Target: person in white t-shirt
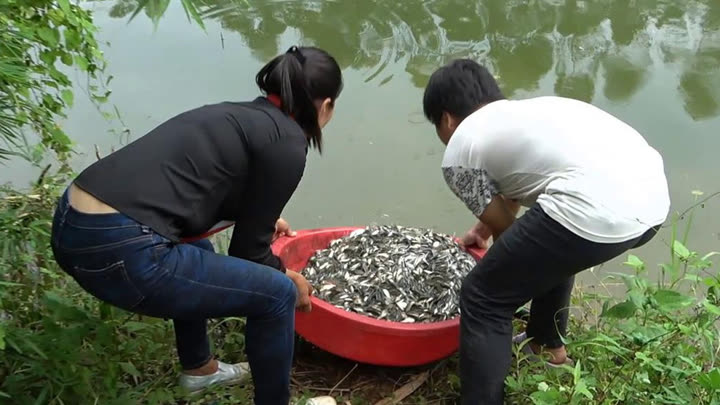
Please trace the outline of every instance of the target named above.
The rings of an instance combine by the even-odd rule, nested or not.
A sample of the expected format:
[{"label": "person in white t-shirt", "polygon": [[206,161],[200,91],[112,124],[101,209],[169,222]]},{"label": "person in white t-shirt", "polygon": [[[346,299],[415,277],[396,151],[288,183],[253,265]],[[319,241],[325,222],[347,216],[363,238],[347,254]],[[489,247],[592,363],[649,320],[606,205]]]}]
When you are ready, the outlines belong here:
[{"label": "person in white t-shirt", "polygon": [[[461,318],[460,354],[461,400],[463,404],[502,404],[504,381],[510,366],[512,342],[530,341],[525,347],[533,354],[548,353],[551,366],[570,362],[562,342],[567,325],[568,309],[575,274],[614,258],[651,240],[669,214],[670,200],[662,158],[635,129],[613,116],[585,102],[559,97],[540,97],[521,100],[506,100],[492,75],[475,61],[454,60],[431,75],[424,96],[424,114],[435,126],[440,140],[447,145],[442,165],[443,174],[449,186],[480,221],[461,239],[464,245],[486,247],[491,236],[494,242],[485,256],[463,282],[460,296]],[[512,339],[512,318],[517,309],[532,299],[529,323],[525,332]],[[521,205],[529,208],[525,214],[515,219]]]}]

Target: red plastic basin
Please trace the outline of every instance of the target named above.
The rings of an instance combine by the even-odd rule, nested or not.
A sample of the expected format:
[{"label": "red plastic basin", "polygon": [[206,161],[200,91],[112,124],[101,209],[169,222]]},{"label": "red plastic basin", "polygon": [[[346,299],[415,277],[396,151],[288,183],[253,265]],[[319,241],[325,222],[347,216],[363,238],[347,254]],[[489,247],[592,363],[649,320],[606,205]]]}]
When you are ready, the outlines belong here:
[{"label": "red plastic basin", "polygon": [[[297,312],[296,321],[296,332],[301,336],[318,347],[333,354],[362,363],[386,366],[413,366],[425,364],[445,358],[457,350],[459,342],[459,317],[442,322],[409,324],[375,319],[343,310],[316,297],[311,297],[313,308],[310,313]],[[355,227],[341,227],[298,231],[297,236],[292,238],[284,237],[277,240],[273,245],[273,252],[281,258],[287,269],[294,271],[302,271],[310,258],[316,251],[327,248],[332,240],[340,238],[359,228]],[[478,260],[484,255],[485,250],[471,249],[468,251]]]}]

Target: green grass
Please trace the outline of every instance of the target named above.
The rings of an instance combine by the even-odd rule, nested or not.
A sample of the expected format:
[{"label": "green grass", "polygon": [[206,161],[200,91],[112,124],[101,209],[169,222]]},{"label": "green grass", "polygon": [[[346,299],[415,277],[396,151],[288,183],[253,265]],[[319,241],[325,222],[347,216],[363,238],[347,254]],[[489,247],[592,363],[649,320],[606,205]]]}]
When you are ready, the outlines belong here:
[{"label": "green grass", "polygon": [[[6,189],[0,193],[0,387],[0,402],[15,404],[165,404],[195,403],[222,404],[248,403],[251,397],[251,386],[219,388],[192,398],[174,385],[178,373],[171,322],[132,315],[99,302],[86,293],[57,268],[49,248],[50,219],[55,202],[64,180],[48,176],[36,187],[23,195]],[[602,269],[608,276],[599,283],[625,286],[625,295],[590,293],[588,289],[577,289],[567,342],[568,352],[578,362],[574,368],[548,369],[517,355],[507,382],[508,403],[657,404],[720,404],[720,381],[718,328],[720,279],[712,261],[714,254],[700,255],[675,239],[668,262],[661,267],[665,277],[649,277],[658,270],[632,255],[627,260],[628,271]],[[337,399],[355,404],[375,403],[421,372],[429,370],[430,378],[402,404],[452,403],[460,392],[456,357],[423,368],[397,369],[360,365],[332,356],[300,341],[296,353],[293,386],[297,398],[332,393]],[[217,357],[229,362],[244,361],[244,320],[232,318],[211,322],[210,334]]]},{"label": "green grass", "polygon": [[[21,193],[8,188],[0,189],[0,404],[242,404],[251,402],[251,386],[220,387],[193,398],[175,386],[178,369],[175,359],[174,337],[171,322],[129,314],[99,302],[83,291],[55,265],[49,245],[50,222],[57,196],[69,179],[67,160],[72,150],[72,141],[55,123],[73,103],[71,79],[57,70],[57,62],[78,68],[92,79],[91,99],[100,104],[109,96],[100,77],[105,64],[96,42],[91,13],[65,0],[54,2],[0,2],[0,47],[6,54],[0,62],[0,158],[20,155],[36,163],[53,154],[62,166],[58,176],[45,170],[32,189]],[[630,255],[627,272],[620,269],[599,284],[621,283],[625,294],[600,294],[578,289],[566,344],[577,365],[572,368],[549,369],[516,355],[506,386],[508,404],[552,404],[561,403],[596,404],[720,404],[719,331],[720,279],[711,254],[699,254],[686,245],[693,217],[690,211],[684,229],[673,228],[668,260],[658,268]],[[301,342],[297,347],[292,387],[297,398],[328,394],[352,404],[374,404],[420,373],[428,372],[428,380],[402,402],[406,404],[454,403],[459,393],[456,356],[421,368],[393,369],[359,365],[330,355]],[[244,320],[232,318],[211,322],[210,332],[215,354],[226,362],[244,361]],[[25,130],[33,130],[41,140],[40,146],[26,145]],[[151,11],[159,16],[169,3],[161,1]],[[187,17],[199,21],[197,11],[190,10]],[[137,12],[149,2],[138,2]],[[219,239],[220,249],[227,244]]]}]

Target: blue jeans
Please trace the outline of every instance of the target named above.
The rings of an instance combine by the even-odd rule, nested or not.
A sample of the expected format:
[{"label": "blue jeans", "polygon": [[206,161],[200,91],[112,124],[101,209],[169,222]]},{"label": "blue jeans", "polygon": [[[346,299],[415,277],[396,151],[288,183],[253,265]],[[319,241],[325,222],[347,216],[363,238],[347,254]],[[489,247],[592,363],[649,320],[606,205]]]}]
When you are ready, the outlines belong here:
[{"label": "blue jeans", "polygon": [[76,280],[81,287],[99,299],[117,307],[140,314],[174,320],[177,350],[183,369],[199,368],[212,358],[206,329],[207,319],[234,316],[246,316],[246,351],[254,383],[256,404],[287,405],[290,397],[289,383],[294,341],[294,308],[297,294],[295,284],[282,273],[272,268],[241,259],[214,253],[211,243],[205,240],[189,244],[176,244],[123,214],[84,214],[70,206],[66,192],[60,200],[53,221],[51,242],[55,258],[61,268]]}]

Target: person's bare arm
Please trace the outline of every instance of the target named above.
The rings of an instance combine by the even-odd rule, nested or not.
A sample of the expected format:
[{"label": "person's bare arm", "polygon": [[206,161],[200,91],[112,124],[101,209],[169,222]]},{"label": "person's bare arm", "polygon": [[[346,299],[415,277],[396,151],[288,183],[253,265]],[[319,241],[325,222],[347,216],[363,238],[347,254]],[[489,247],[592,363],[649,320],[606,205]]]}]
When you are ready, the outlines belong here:
[{"label": "person's bare arm", "polygon": [[510,199],[506,197],[503,197],[503,198],[508,209],[513,215],[515,217],[517,217],[517,213],[518,214],[521,207],[520,203],[516,200]]},{"label": "person's bare arm", "polygon": [[492,235],[495,242],[502,233],[510,227],[515,220],[521,205],[517,202],[506,198],[501,195],[495,195],[487,206],[479,218],[481,223],[487,227]]},{"label": "person's bare arm", "polygon": [[[521,205],[516,201],[498,195],[493,198],[479,218],[480,220],[459,240],[463,246],[476,246],[484,249],[489,246],[488,241],[492,237],[496,240],[503,231],[509,227],[517,216]],[[498,232],[492,227],[481,220],[483,216],[487,220],[492,222],[494,227],[500,231]],[[500,202],[504,203],[505,210],[500,209]],[[490,208],[494,201],[498,201]]]}]

